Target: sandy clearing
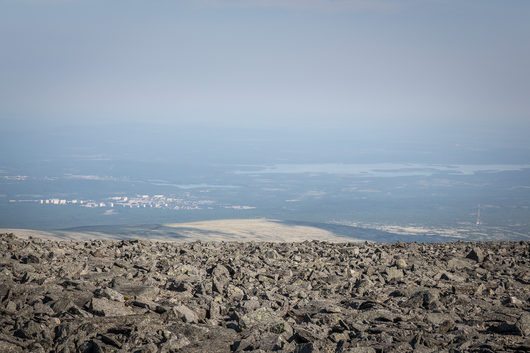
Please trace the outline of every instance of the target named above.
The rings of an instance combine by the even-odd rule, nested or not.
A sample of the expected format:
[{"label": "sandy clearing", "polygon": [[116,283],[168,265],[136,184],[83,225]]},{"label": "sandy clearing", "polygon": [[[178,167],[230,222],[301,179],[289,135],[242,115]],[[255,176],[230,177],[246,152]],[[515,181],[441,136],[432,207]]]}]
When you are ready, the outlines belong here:
[{"label": "sandy clearing", "polygon": [[[20,237],[27,238],[31,236],[45,239],[68,240],[88,240],[97,239],[112,240],[135,239],[147,239],[157,241],[250,241],[277,242],[299,242],[309,240],[315,240],[333,242],[351,242],[360,240],[351,238],[339,236],[327,230],[311,226],[290,224],[278,220],[268,219],[226,219],[220,220],[181,223],[161,224],[159,230],[150,230],[146,225],[128,226],[123,227],[132,230],[131,234],[124,233],[120,226],[110,227],[97,226],[87,227],[83,230],[59,230],[47,231],[27,229],[0,228],[0,233],[13,233]],[[147,235],[137,235],[136,231]]]}]

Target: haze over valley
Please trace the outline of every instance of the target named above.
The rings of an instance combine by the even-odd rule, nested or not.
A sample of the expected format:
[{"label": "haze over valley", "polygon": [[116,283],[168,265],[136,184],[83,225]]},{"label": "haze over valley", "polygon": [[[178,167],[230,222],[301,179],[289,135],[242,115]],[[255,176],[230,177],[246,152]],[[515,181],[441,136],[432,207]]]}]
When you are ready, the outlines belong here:
[{"label": "haze over valley", "polygon": [[[124,130],[117,125],[86,129],[57,127],[15,132],[4,138],[3,144],[12,148],[3,150],[0,180],[0,228],[63,231],[80,227],[95,227],[92,231],[102,233],[98,226],[114,226],[106,231],[126,236],[115,226],[122,226],[133,234],[156,225],[226,219],[270,219],[316,227],[347,238],[377,241],[405,240],[416,241],[527,239],[530,228],[530,170],[524,146],[507,151],[500,146],[456,144],[451,141],[399,141],[400,137],[377,134],[370,136],[344,136],[342,140],[310,129],[288,130],[216,129],[205,127],[146,125],[136,131]],[[19,141],[31,141],[38,148],[32,149]],[[130,226],[139,227],[135,233]],[[169,237],[177,235],[173,229]]]},{"label": "haze over valley", "polygon": [[160,1],[155,4],[143,1],[0,1],[0,228],[73,233],[110,231],[109,238],[124,237],[124,228],[137,235],[156,229],[168,230],[168,237],[179,237],[167,224],[229,220],[310,226],[343,238],[375,241],[414,240],[526,240],[530,231],[530,40],[530,2],[470,1],[290,1]]}]

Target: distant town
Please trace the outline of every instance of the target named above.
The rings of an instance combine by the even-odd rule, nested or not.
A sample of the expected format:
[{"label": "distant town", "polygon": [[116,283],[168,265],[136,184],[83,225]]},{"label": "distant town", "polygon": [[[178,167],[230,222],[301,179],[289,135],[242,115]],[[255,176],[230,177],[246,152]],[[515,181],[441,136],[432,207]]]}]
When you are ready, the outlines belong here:
[{"label": "distant town", "polygon": [[131,197],[127,196],[113,196],[99,201],[93,200],[72,199],[60,198],[36,199],[24,199],[20,200],[12,199],[8,201],[11,203],[25,203],[29,202],[43,205],[58,206],[76,206],[90,208],[155,208],[160,209],[189,210],[212,209],[214,205],[223,208],[228,208],[242,210],[253,209],[256,207],[241,205],[218,205],[214,200],[200,200],[170,197],[161,194],[153,195],[144,194],[146,195],[136,195]]}]

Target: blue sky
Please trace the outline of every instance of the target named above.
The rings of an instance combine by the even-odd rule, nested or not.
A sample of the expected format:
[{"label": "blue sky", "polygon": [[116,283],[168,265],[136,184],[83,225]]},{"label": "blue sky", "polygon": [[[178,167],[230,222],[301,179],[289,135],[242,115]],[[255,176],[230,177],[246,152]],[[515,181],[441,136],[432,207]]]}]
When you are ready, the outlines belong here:
[{"label": "blue sky", "polygon": [[178,124],[192,123],[256,126],[295,126],[300,124],[346,128],[389,126],[499,126],[529,129],[530,114],[530,1],[472,1],[415,0],[398,1],[316,0],[178,1],[0,0],[0,120],[5,126],[35,122],[79,124],[152,122]]}]

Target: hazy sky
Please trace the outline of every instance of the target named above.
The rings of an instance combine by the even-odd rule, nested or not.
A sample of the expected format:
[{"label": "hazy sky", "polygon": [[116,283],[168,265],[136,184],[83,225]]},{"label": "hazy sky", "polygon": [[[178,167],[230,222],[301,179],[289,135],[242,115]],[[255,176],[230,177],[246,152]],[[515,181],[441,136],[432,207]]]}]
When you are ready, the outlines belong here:
[{"label": "hazy sky", "polygon": [[427,124],[456,125],[529,125],[530,117],[530,1],[446,0],[333,0],[232,0],[174,1],[104,0],[0,0],[0,121],[6,126],[22,121],[85,123],[89,121],[122,123],[148,121],[186,123],[193,121],[232,125],[325,124],[350,127],[373,125]]}]

